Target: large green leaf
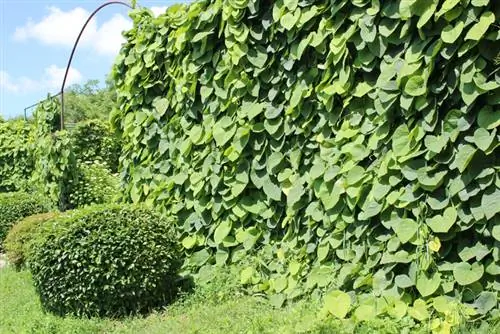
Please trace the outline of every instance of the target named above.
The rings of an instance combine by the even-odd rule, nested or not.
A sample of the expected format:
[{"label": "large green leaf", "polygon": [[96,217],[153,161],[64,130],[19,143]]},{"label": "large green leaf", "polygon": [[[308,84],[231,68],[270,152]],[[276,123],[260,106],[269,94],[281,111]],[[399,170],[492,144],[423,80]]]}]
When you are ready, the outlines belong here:
[{"label": "large green leaf", "polygon": [[354,312],[354,317],[359,321],[367,321],[374,320],[377,316],[376,304],[364,304],[359,306],[358,306]]},{"label": "large green leaf", "polygon": [[281,187],[268,177],[264,180],[263,185],[263,190],[268,197],[276,201],[280,201],[282,192]]},{"label": "large green leaf", "polygon": [[458,38],[462,32],[464,27],[464,23],[461,21],[454,26],[450,25],[448,25],[442,30],[441,35],[441,39],[446,43],[454,43]]},{"label": "large green leaf", "polygon": [[392,228],[395,232],[401,242],[402,243],[406,243],[416,235],[418,228],[418,224],[414,220],[407,218],[406,219],[402,219],[394,222],[392,226]]},{"label": "large green leaf", "polygon": [[405,155],[409,152],[410,148],[409,130],[406,124],[401,124],[395,131],[392,137],[392,147],[393,151],[396,156],[401,156]]},{"label": "large green leaf", "polygon": [[492,218],[500,212],[500,190],[498,187],[490,186],[483,194],[481,201],[481,206],[485,215],[488,220]]},{"label": "large green leaf", "polygon": [[467,167],[472,159],[477,150],[477,149],[470,145],[467,144],[463,145],[461,143],[457,149],[454,160],[450,166],[450,168],[455,169],[455,168],[459,170],[460,173],[464,172]]},{"label": "large green leaf", "polygon": [[345,318],[350,309],[351,305],[351,297],[346,293],[338,290],[334,290],[327,294],[324,299],[324,307],[329,313],[338,318],[341,319]]},{"label": "large green leaf", "polygon": [[426,297],[431,295],[435,292],[437,291],[441,284],[441,280],[440,275],[439,273],[435,273],[429,276],[425,273],[421,273],[417,278],[416,285],[416,287],[418,291],[421,295],[422,297]]},{"label": "large green leaf", "polygon": [[481,109],[478,115],[478,119],[477,120],[480,127],[487,129],[492,129],[497,127],[500,126],[500,113],[497,111],[491,110],[493,109],[489,106],[485,106],[485,107]]},{"label": "large green leaf", "polygon": [[474,143],[477,147],[483,151],[487,151],[488,149],[491,145],[495,137],[495,133],[490,134],[487,130],[483,128],[478,128],[474,133],[474,135],[472,139]]},{"label": "large green leaf", "polygon": [[470,28],[465,37],[465,40],[471,39],[472,40],[479,40],[486,32],[491,24],[495,22],[495,14],[489,11],[487,11],[482,14],[478,22],[476,23]]},{"label": "large green leaf", "polygon": [[484,272],[484,268],[482,264],[476,263],[470,264],[466,262],[462,262],[460,263],[456,263],[453,267],[453,275],[458,284],[463,285],[461,286],[469,285],[473,283],[478,281],[482,277]]},{"label": "large green leaf", "polygon": [[244,112],[247,116],[250,121],[264,111],[264,105],[259,103],[250,103],[244,102],[241,107]]},{"label": "large green leaf", "polygon": [[425,94],[427,90],[426,85],[426,81],[420,76],[411,76],[408,80],[406,84],[404,89],[405,93],[406,93],[411,96],[420,96]]},{"label": "large green leaf", "polygon": [[283,27],[287,30],[291,30],[297,23],[300,17],[300,12],[295,11],[295,14],[290,12],[287,13],[281,17],[280,22]]},{"label": "large green leaf", "polygon": [[438,233],[447,233],[450,229],[455,223],[458,215],[455,208],[451,206],[446,208],[443,213],[443,215],[437,215],[433,217],[426,220],[426,224],[430,227],[433,232]]},{"label": "large green leaf", "polygon": [[422,299],[418,299],[414,302],[413,306],[408,309],[408,314],[417,320],[422,321],[427,320],[430,316],[430,315],[427,304]]},{"label": "large green leaf", "polygon": [[497,293],[484,291],[479,294],[479,295],[473,304],[474,307],[479,314],[485,314],[492,309],[498,304],[498,300]]},{"label": "large green leaf", "polygon": [[221,244],[226,237],[228,236],[231,231],[232,227],[232,223],[228,220],[224,220],[219,224],[215,230],[214,235],[214,240],[217,244]]}]

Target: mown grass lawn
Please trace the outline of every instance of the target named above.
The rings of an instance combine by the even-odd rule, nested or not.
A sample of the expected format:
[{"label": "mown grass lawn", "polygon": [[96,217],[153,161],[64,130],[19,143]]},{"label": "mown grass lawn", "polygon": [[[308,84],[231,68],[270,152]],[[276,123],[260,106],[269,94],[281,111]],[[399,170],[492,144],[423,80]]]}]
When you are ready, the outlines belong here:
[{"label": "mown grass lawn", "polygon": [[[341,321],[332,319],[318,319],[318,305],[313,302],[303,301],[282,309],[275,309],[263,300],[256,297],[237,295],[226,295],[220,283],[210,287],[198,288],[191,294],[182,298],[164,310],[153,313],[146,317],[132,317],[119,320],[105,319],[84,319],[69,317],[59,317],[43,311],[35,293],[29,271],[17,272],[10,267],[0,270],[0,333],[44,333],[154,333],[256,333],[403,333],[428,332],[424,326],[409,328],[410,323],[397,323],[382,319],[359,325],[350,320]],[[473,330],[466,326],[458,330],[463,333],[477,332],[484,333],[499,333],[500,329],[499,325],[493,326],[485,324],[481,327]]]}]

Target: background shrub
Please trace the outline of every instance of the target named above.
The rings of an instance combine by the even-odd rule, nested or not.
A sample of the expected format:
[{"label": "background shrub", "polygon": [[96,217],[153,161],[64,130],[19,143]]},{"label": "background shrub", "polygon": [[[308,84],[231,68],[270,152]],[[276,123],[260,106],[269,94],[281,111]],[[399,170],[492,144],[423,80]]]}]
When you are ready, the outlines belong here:
[{"label": "background shrub", "polygon": [[116,173],[118,166],[118,161],[121,147],[119,139],[112,132],[108,123],[100,120],[91,120],[78,123],[70,132],[72,145],[72,149],[79,162],[100,161],[98,162],[103,163],[114,173]]},{"label": "background shrub", "polygon": [[49,212],[45,213],[41,213],[26,217],[20,220],[12,226],[7,235],[4,242],[4,246],[9,263],[14,265],[18,269],[24,265],[26,255],[28,252],[30,241],[32,241],[36,232],[38,227],[43,223],[60,215],[62,213],[56,212]]},{"label": "background shrub", "polygon": [[10,228],[19,220],[28,216],[49,211],[50,205],[44,198],[38,195],[30,194],[22,192],[15,192],[11,193],[0,193],[0,250],[6,235]]},{"label": "background shrub", "polygon": [[43,306],[48,310],[60,314],[116,316],[145,311],[169,301],[174,296],[175,276],[179,264],[177,239],[170,220],[144,208],[112,205],[110,206],[96,206],[70,212],[41,226],[40,232],[28,256],[30,268]]},{"label": "background shrub", "polygon": [[69,196],[69,202],[72,207],[81,207],[94,204],[112,203],[119,195],[119,180],[117,175],[112,174],[105,162],[95,161],[94,162],[80,163],[77,169],[77,178],[69,181],[72,182],[71,188],[71,192]]}]

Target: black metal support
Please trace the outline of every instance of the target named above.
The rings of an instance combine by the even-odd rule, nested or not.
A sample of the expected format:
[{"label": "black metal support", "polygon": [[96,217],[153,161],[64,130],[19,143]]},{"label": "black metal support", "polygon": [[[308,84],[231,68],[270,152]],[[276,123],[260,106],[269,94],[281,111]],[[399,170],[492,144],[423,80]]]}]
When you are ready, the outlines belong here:
[{"label": "black metal support", "polygon": [[123,5],[131,9],[134,9],[129,4],[121,1],[108,1],[100,6],[90,15],[85,23],[82,28],[75,42],[68,62],[63,81],[60,93],[61,97],[61,116],[60,114],[61,130],[65,129],[64,128],[64,90],[67,78],[71,64],[76,48],[83,33],[88,24],[98,11],[107,6],[115,4]]},{"label": "black metal support", "polygon": [[[44,100],[40,100],[40,101],[29,106],[24,108],[24,118],[26,122],[27,120],[27,110],[34,107],[47,100],[48,99],[42,99]],[[58,96],[61,95],[61,92],[58,93],[54,95],[50,95],[50,98],[53,98]]]}]

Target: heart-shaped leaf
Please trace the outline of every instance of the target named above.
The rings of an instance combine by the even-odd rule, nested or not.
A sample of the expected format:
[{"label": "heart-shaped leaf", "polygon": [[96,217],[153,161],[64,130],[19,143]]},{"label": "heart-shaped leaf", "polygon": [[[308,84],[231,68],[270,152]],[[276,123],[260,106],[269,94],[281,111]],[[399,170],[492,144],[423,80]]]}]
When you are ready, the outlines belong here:
[{"label": "heart-shaped leaf", "polygon": [[453,207],[449,207],[445,209],[445,210],[442,216],[438,215],[426,220],[426,224],[430,227],[433,232],[438,233],[447,233],[450,229],[455,223],[458,215],[457,210]]},{"label": "heart-shaped leaf", "polygon": [[350,309],[351,304],[351,300],[350,296],[346,293],[339,290],[334,290],[326,295],[324,299],[324,308],[330,313],[334,316],[340,319],[344,319]]},{"label": "heart-shaped leaf", "polygon": [[450,44],[455,42],[461,34],[464,27],[464,23],[461,21],[454,26],[450,25],[448,25],[444,28],[443,29],[441,33],[441,38],[445,43],[449,43]]},{"label": "heart-shaped leaf", "polygon": [[473,304],[474,307],[479,314],[485,314],[492,309],[498,304],[498,300],[497,293],[484,291],[479,294],[479,295]]},{"label": "heart-shaped leaf", "polygon": [[456,263],[453,268],[453,275],[457,283],[463,286],[471,284],[477,281],[482,277],[484,272],[484,268],[482,264],[478,263],[473,263],[472,265],[466,262],[462,262],[460,263]]},{"label": "heart-shaped leaf", "polygon": [[392,227],[399,239],[403,244],[408,242],[410,239],[414,237],[418,229],[418,225],[414,220],[407,218],[395,222],[392,226]]},{"label": "heart-shaped leaf", "polygon": [[435,292],[437,291],[441,284],[441,276],[439,273],[435,273],[429,276],[425,273],[421,273],[417,278],[416,285],[417,290],[418,290],[422,297],[426,297],[431,295]]},{"label": "heart-shaped leaf", "polygon": [[495,137],[495,134],[490,134],[487,130],[483,128],[479,128],[474,132],[473,141],[476,145],[477,147],[483,151],[487,151],[493,141]]}]

